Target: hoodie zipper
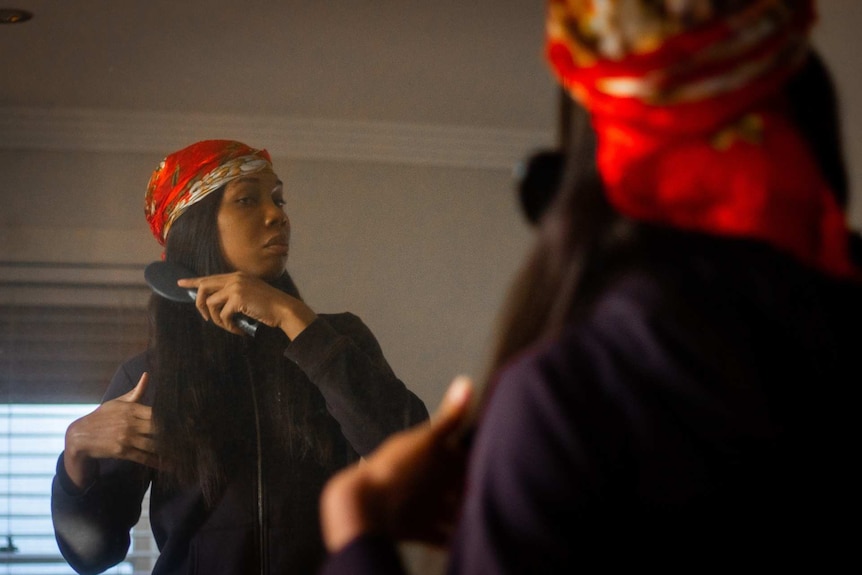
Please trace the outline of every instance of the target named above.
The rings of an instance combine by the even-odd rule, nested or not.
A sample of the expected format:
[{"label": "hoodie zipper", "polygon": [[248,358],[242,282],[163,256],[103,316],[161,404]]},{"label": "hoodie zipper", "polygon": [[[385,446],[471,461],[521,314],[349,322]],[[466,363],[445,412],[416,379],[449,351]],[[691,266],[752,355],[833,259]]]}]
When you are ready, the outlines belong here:
[{"label": "hoodie zipper", "polygon": [[261,433],[261,427],[257,393],[253,377],[250,382],[255,424],[256,450],[256,475],[257,479],[256,492],[258,544],[260,573],[262,575],[266,575],[268,571],[264,505],[263,472],[262,442]]}]

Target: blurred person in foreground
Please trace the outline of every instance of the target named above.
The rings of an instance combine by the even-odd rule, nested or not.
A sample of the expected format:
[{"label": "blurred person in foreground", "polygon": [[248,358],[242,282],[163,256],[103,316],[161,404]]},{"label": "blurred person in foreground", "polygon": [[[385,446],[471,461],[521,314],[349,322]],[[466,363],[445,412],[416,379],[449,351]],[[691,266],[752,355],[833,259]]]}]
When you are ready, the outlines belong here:
[{"label": "blurred person in foreground", "polygon": [[[475,432],[470,434],[471,382],[458,378],[432,421],[387,440],[363,465],[349,468],[329,482],[320,501],[324,537],[331,554],[323,573],[397,573],[402,569],[395,542],[414,541],[449,544],[449,573],[573,573],[591,567],[637,566],[687,571],[841,565],[853,547],[843,520],[857,516],[856,427],[851,397],[862,339],[862,274],[853,257],[856,241],[846,224],[847,187],[833,86],[808,37],[816,16],[813,0],[550,1],[547,5],[547,57],[559,81],[589,116],[589,126],[570,142],[566,172],[556,197],[541,220],[535,247],[516,280],[502,318],[490,379],[481,395]],[[572,161],[594,145],[590,163]]]}]

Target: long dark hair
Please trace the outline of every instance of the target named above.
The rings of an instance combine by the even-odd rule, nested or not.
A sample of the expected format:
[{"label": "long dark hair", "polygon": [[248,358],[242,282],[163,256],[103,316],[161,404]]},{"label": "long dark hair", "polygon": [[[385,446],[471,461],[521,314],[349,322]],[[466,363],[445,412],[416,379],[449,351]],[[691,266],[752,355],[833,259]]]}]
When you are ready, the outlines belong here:
[{"label": "long dark hair", "polygon": [[[558,334],[565,324],[585,313],[605,285],[630,262],[671,243],[680,244],[679,237],[684,232],[637,222],[614,211],[607,201],[596,163],[596,139],[587,111],[573,102],[570,109],[565,171],[557,193],[541,220],[534,246],[516,277],[498,322],[498,337],[486,372],[489,377],[528,346]],[[836,92],[828,70],[819,56],[812,51],[804,66],[785,86],[782,91],[794,120],[840,204],[846,206],[848,191]],[[852,244],[857,240],[854,236],[848,239]]]},{"label": "long dark hair", "polygon": [[[286,370],[297,369],[284,359],[283,352],[289,342],[281,331],[261,326],[255,339],[234,335],[203,320],[193,305],[178,303],[153,295],[150,300],[150,361],[156,388],[153,406],[153,416],[157,432],[157,449],[162,462],[162,478],[182,486],[198,485],[210,504],[216,499],[231,476],[247,469],[250,455],[255,454],[256,424],[268,440],[295,457],[315,456],[324,460],[330,456],[332,447],[327,434],[318,428],[325,407],[318,391],[310,383],[294,382],[285,386]],[[221,251],[217,223],[217,214],[224,191],[223,187],[192,206],[173,224],[166,242],[165,259],[183,266],[201,276],[232,272]],[[272,285],[295,297],[301,296],[286,271]]]}]

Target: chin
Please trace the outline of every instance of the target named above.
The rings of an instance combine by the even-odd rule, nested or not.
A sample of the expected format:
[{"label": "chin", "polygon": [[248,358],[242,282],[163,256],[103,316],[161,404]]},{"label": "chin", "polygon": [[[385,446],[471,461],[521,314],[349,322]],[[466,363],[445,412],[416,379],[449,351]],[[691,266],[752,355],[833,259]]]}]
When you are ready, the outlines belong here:
[{"label": "chin", "polygon": [[261,274],[262,275],[258,276],[266,281],[273,281],[279,278],[283,274],[285,273],[285,266],[282,266],[275,270],[270,270]]}]

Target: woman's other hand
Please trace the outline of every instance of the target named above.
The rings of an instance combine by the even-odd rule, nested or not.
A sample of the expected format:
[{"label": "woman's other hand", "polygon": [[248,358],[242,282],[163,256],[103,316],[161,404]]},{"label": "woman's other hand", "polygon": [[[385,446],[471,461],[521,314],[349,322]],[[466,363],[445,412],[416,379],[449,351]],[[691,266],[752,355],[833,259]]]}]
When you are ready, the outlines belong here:
[{"label": "woman's other hand", "polygon": [[178,285],[184,288],[197,290],[196,305],[203,318],[234,334],[243,335],[243,331],[234,323],[233,318],[236,314],[241,314],[272,327],[280,329],[293,341],[317,316],[304,302],[281,291],[261,279],[243,272],[230,273],[179,280]]},{"label": "woman's other hand", "polygon": [[106,458],[123,459],[156,468],[158,464],[158,457],[155,450],[154,431],[151,408],[139,403],[147,386],[148,374],[144,373],[134,388],[125,394],[102,404],[93,412],[76,420],[68,427],[65,437],[64,466],[68,476],[77,487],[83,489],[89,485],[97,473],[97,459]]},{"label": "woman's other hand", "polygon": [[338,473],[325,486],[321,499],[321,520],[325,544],[330,552],[336,552],[362,533],[381,533],[394,540],[417,541],[440,545],[447,543],[450,538],[462,497],[468,447],[458,440],[469,415],[472,395],[472,383],[467,377],[458,377],[450,386],[439,409],[430,421],[392,436],[365,460]]}]

